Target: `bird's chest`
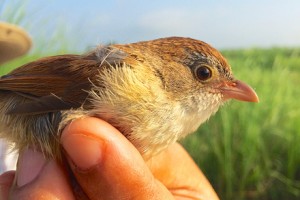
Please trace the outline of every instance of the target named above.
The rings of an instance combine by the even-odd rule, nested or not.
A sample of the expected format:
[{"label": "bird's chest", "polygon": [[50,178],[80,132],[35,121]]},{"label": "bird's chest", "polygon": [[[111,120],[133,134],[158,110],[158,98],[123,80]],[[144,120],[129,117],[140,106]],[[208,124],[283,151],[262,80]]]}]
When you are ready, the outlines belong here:
[{"label": "bird's chest", "polygon": [[139,116],[141,120],[132,127],[132,131],[129,135],[128,138],[139,150],[146,158],[150,157],[156,154],[190,133],[194,132],[207,117],[202,115],[204,113],[199,113],[197,109],[187,111],[181,104],[180,102],[171,102],[166,100],[165,102],[161,102],[162,104],[158,106],[154,106],[157,108],[147,109],[148,113],[143,113],[143,116]]}]

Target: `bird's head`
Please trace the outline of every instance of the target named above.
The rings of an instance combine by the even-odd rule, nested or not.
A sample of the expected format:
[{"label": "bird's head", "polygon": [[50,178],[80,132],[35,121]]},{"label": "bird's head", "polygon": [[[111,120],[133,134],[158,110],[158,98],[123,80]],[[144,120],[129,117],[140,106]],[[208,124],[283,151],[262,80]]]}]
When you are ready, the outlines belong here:
[{"label": "bird's head", "polygon": [[147,64],[154,69],[154,72],[161,81],[164,89],[170,98],[171,103],[173,99],[180,104],[182,113],[189,113],[189,118],[197,118],[200,123],[204,122],[214,113],[218,110],[219,106],[223,104],[226,100],[233,99],[250,102],[258,102],[259,100],[257,95],[253,89],[245,83],[234,78],[230,67],[228,63],[221,53],[206,43],[195,39],[178,37],[169,37],[150,41],[135,43],[128,46],[131,50],[131,54],[135,49],[134,56],[139,58],[143,64]]},{"label": "bird's head", "polygon": [[258,102],[259,100],[257,95],[253,89],[245,83],[234,78],[232,71],[228,63],[220,52],[205,42],[189,38],[175,37],[171,37],[169,38],[157,39],[143,44],[145,48],[149,49],[164,60],[164,65],[160,70],[161,75],[164,79],[166,88],[172,91],[177,91],[176,95],[181,96],[180,94],[185,95],[188,93],[197,95],[198,94],[202,94],[216,96],[220,97],[221,102],[229,99],[233,99],[250,102]]},{"label": "bird's head", "polygon": [[153,77],[145,74],[155,74],[156,80],[162,84],[162,90],[157,91],[158,95],[165,94],[168,98],[168,105],[175,101],[174,111],[179,112],[181,116],[188,114],[189,118],[196,118],[201,123],[218,110],[219,106],[229,99],[234,99],[242,101],[255,102],[259,102],[258,97],[253,89],[245,83],[234,78],[230,66],[220,52],[206,43],[195,39],[178,37],[165,38],[142,42],[134,43],[126,45],[116,45],[116,47],[126,53],[133,60],[133,63],[141,63],[142,68],[152,70],[145,73],[142,78]]}]

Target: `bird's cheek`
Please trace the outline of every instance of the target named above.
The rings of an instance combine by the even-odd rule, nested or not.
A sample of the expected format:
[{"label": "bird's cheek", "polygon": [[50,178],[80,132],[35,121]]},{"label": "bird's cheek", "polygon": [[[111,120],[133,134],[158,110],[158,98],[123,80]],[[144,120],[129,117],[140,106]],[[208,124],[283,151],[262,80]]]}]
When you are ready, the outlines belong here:
[{"label": "bird's cheek", "polygon": [[218,88],[220,89],[223,96],[224,100],[230,99],[234,99],[242,101],[253,102],[259,102],[259,99],[256,93],[250,86],[243,82],[238,80],[236,80],[234,81],[229,82],[225,82]]}]

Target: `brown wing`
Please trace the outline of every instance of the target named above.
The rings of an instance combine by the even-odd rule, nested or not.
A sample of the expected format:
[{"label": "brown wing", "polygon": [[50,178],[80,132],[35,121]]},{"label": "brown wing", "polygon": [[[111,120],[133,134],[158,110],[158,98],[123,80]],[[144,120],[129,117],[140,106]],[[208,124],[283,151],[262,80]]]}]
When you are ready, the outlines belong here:
[{"label": "brown wing", "polygon": [[92,83],[95,79],[99,68],[100,62],[94,54],[83,56],[71,55],[54,56],[38,60],[25,65],[0,78],[0,91],[12,92],[22,96],[28,99],[28,102],[17,106],[10,110],[9,113],[28,114],[32,114],[50,112],[80,107],[84,102],[88,95],[86,91],[90,90]]}]

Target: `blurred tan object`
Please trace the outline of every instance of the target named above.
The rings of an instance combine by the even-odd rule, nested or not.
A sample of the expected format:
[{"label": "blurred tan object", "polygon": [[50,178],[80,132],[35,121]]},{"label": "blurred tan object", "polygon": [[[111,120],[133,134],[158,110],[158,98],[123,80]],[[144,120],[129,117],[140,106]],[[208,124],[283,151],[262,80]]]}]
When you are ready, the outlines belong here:
[{"label": "blurred tan object", "polygon": [[26,31],[19,27],[15,25],[3,22],[0,21],[0,64],[1,64],[8,61],[20,56],[23,55],[28,52],[31,46],[31,41],[30,37],[26,32]]},{"label": "blurred tan object", "polygon": [[[0,21],[0,65],[15,58],[23,55],[28,52],[31,46],[31,40],[28,34],[21,28],[15,25],[3,22]],[[7,170],[15,169],[17,157],[16,151],[11,153],[8,146],[4,140],[0,139],[0,174]]]}]

